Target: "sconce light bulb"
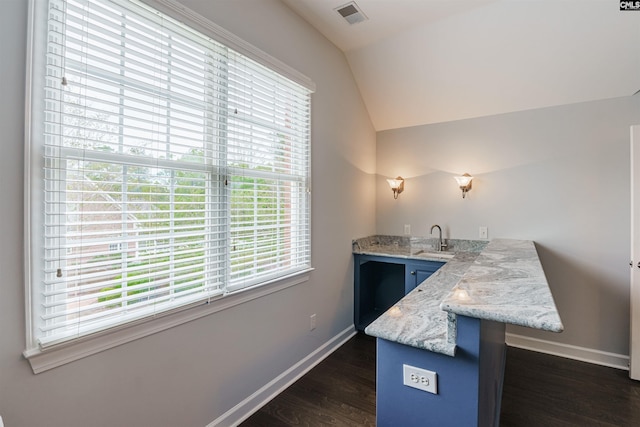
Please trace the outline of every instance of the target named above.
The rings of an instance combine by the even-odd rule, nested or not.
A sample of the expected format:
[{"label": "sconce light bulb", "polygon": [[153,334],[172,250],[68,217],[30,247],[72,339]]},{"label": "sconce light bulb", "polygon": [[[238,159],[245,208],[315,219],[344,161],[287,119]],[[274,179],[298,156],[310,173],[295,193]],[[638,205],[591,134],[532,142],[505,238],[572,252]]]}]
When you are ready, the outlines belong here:
[{"label": "sconce light bulb", "polygon": [[463,174],[463,175],[454,177],[458,184],[460,189],[462,190],[462,197],[465,198],[467,192],[471,190],[473,177],[467,173]]},{"label": "sconce light bulb", "polygon": [[404,188],[404,179],[399,176],[395,179],[391,178],[387,179],[387,181],[394,194],[394,199],[397,199],[399,194],[403,192]]}]

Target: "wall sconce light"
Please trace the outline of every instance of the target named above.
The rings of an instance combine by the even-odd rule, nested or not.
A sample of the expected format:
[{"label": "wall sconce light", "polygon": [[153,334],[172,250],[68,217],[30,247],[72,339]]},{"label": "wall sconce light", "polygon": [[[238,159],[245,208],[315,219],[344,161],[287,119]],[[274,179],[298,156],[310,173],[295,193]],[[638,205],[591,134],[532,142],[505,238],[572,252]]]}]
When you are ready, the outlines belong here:
[{"label": "wall sconce light", "polygon": [[387,181],[392,190],[394,195],[394,199],[397,199],[399,194],[403,192],[404,188],[404,180],[402,177],[398,176],[397,178],[393,179],[387,179]]},{"label": "wall sconce light", "polygon": [[465,198],[466,193],[472,189],[472,183],[473,177],[471,176],[467,173],[466,173],[461,176],[456,176],[454,177],[458,184],[460,189],[462,190],[462,197]]}]

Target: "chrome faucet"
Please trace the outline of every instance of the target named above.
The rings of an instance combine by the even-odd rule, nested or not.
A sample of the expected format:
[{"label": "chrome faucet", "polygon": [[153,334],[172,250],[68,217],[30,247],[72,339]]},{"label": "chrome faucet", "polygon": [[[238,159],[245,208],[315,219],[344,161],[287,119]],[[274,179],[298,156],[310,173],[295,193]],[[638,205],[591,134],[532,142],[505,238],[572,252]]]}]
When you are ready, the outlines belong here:
[{"label": "chrome faucet", "polygon": [[448,245],[443,241],[442,236],[442,231],[440,226],[436,224],[431,226],[430,234],[433,234],[433,228],[437,228],[439,232],[439,237],[438,244],[436,248],[437,251],[444,251]]}]

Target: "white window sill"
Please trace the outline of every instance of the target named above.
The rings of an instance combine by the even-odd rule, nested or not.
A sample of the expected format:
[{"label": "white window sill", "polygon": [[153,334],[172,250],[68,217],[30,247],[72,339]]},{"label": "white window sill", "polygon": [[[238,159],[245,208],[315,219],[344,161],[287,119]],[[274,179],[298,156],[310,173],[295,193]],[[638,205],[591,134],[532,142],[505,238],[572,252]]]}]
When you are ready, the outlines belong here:
[{"label": "white window sill", "polygon": [[310,272],[314,269],[310,269],[265,285],[258,286],[216,298],[208,303],[200,303],[158,315],[152,318],[143,319],[126,325],[53,346],[44,350],[38,348],[25,350],[23,355],[30,362],[34,375],[100,352],[194,320],[279,291],[308,281]]}]

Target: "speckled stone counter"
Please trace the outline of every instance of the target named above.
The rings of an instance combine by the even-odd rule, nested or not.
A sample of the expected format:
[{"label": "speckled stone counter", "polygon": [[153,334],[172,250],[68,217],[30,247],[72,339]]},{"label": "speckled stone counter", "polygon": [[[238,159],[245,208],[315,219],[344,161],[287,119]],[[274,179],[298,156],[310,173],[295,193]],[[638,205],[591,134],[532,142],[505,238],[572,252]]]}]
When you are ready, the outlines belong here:
[{"label": "speckled stone counter", "polygon": [[444,299],[440,307],[448,312],[470,317],[495,321],[555,332],[561,332],[563,327],[533,242],[518,240],[499,239],[492,241],[478,256],[472,265],[468,268],[460,281]]},{"label": "speckled stone counter", "polygon": [[443,252],[437,251],[438,239],[434,238],[424,238],[401,236],[376,235],[358,239],[353,241],[353,253],[360,254],[391,256],[402,258],[423,259],[431,257],[437,260],[443,260],[451,259],[456,253],[463,252],[477,253],[481,252],[489,241],[480,240],[445,239],[448,248]]},{"label": "speckled stone counter", "polygon": [[[456,315],[501,322],[557,332],[563,331],[563,326],[557,311],[533,242],[520,240],[496,239],[488,243],[484,241],[456,241],[452,239],[447,241],[453,251],[440,254],[440,260],[446,264],[366,328],[367,334],[390,341],[451,356],[455,356],[456,342]],[[388,236],[375,236],[354,241],[354,253],[361,253],[423,259],[437,259],[438,254],[433,249],[435,239],[422,239],[418,241],[407,238]]]}]

